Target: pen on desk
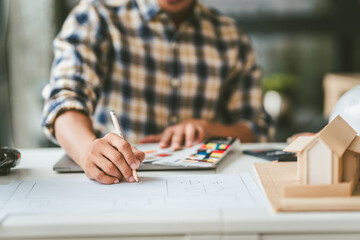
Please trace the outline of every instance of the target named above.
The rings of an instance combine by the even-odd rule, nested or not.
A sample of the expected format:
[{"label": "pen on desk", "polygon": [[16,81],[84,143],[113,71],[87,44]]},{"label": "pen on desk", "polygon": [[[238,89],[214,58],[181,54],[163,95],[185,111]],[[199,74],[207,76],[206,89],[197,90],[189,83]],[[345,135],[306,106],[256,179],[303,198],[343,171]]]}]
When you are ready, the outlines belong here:
[{"label": "pen on desk", "polygon": [[[115,127],[117,133],[120,137],[124,139],[124,137],[119,124],[116,116],[114,112],[114,111],[111,110],[110,113],[112,120],[113,123]],[[135,177],[136,182],[139,182],[139,179],[137,173],[135,169],[133,169],[132,172],[134,179]]]}]

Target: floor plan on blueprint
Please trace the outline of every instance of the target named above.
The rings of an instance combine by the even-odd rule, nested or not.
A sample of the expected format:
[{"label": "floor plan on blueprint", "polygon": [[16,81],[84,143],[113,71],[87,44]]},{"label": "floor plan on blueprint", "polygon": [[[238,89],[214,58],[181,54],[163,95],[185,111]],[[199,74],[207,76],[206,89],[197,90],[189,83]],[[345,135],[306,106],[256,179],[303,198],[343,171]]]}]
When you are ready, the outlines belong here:
[{"label": "floor plan on blueprint", "polygon": [[264,196],[249,174],[212,174],[210,175],[184,175],[160,177],[141,177],[139,183],[123,183],[111,185],[104,185],[87,179],[81,180],[47,180],[14,182],[1,188],[4,193],[4,198],[0,202],[0,216],[15,214],[33,214],[93,212],[108,212],[132,210],[192,209],[204,209],[245,208],[258,207],[267,204]]}]

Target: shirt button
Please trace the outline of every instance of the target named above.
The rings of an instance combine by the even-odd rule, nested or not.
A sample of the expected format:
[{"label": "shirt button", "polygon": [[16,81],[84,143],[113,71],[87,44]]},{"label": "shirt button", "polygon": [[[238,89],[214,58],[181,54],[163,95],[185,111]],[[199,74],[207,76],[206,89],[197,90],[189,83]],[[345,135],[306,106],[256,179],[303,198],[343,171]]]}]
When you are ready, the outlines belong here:
[{"label": "shirt button", "polygon": [[179,87],[180,85],[180,80],[177,78],[175,78],[171,80],[171,86],[175,88]]},{"label": "shirt button", "polygon": [[170,117],[170,124],[174,124],[178,122],[178,117],[174,115]]}]

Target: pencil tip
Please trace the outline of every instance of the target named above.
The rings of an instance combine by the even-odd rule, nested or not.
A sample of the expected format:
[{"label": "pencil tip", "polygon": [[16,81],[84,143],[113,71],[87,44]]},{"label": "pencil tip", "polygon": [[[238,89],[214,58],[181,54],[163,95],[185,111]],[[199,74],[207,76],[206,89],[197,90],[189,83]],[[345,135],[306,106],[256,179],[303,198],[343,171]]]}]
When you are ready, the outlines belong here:
[{"label": "pencil tip", "polygon": [[133,171],[133,176],[136,182],[139,182],[139,178],[137,173],[135,169],[133,169],[132,173]]}]

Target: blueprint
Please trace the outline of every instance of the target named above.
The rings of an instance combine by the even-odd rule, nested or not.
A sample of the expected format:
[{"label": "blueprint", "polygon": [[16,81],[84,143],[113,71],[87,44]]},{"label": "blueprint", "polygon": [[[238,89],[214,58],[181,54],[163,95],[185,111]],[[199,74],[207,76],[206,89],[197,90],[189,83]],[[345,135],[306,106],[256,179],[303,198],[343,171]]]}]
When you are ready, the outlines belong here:
[{"label": "blueprint", "polygon": [[103,185],[88,179],[78,180],[46,180],[13,182],[9,185],[0,187],[0,220],[11,214],[38,214],[110,212],[136,210],[158,210],[181,209],[215,209],[238,208],[251,208],[264,206],[268,204],[264,195],[249,174],[209,174],[207,175],[177,175],[161,177],[140,177],[140,183],[129,183],[123,182],[111,185]]}]

